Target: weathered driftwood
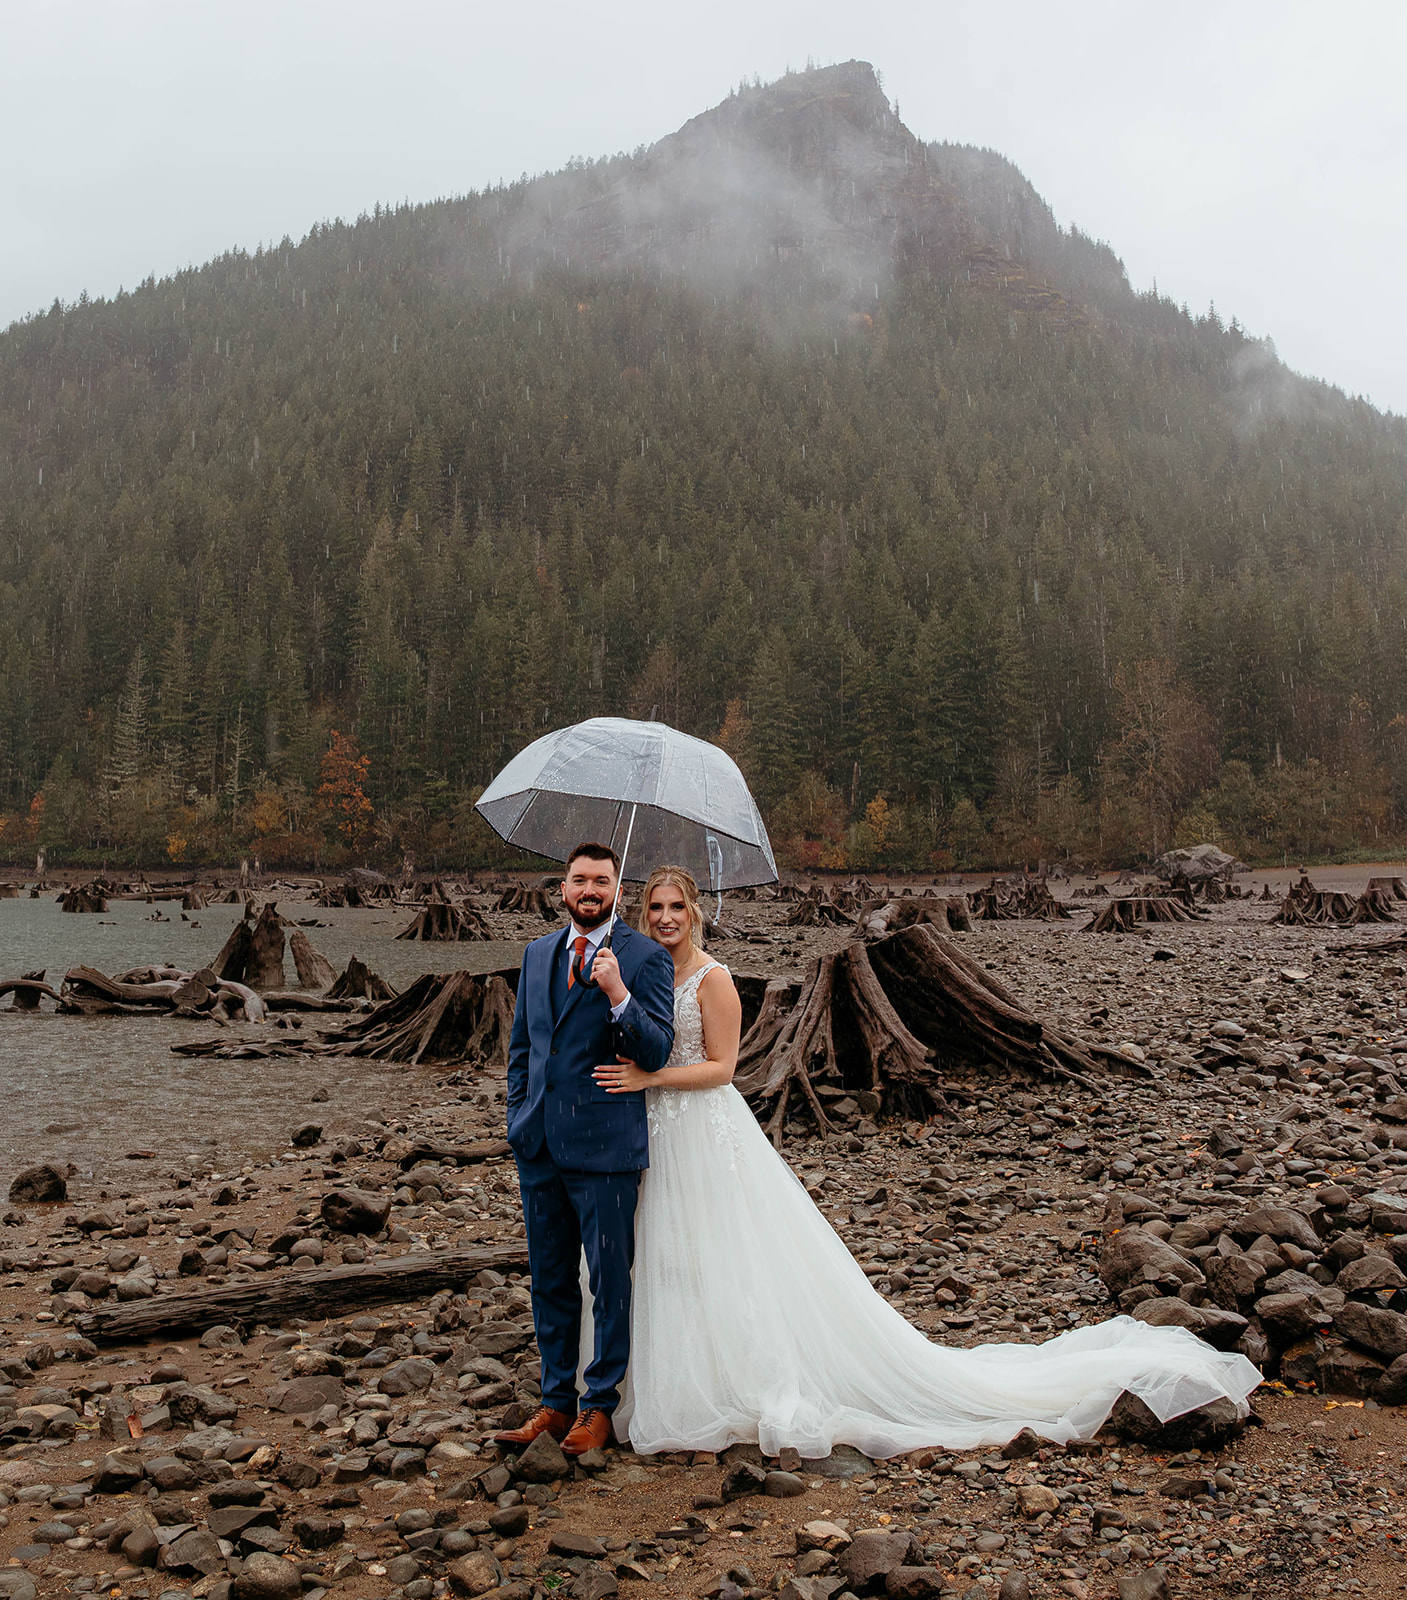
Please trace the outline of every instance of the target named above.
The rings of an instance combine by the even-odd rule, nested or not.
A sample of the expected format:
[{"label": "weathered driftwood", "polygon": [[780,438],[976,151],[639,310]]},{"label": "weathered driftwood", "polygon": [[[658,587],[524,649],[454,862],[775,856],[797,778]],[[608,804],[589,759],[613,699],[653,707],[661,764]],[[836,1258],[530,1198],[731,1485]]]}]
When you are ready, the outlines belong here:
[{"label": "weathered driftwood", "polygon": [[327,990],[336,982],[336,974],[330,963],[317,951],[301,928],[293,930],[289,942],[299,984],[305,989]]},{"label": "weathered driftwood", "polygon": [[475,1165],[491,1158],[505,1157],[511,1154],[511,1147],[505,1139],[478,1140],[466,1145],[443,1145],[428,1141],[418,1141],[398,1159],[400,1170],[407,1171],[425,1162],[451,1163],[457,1166]]},{"label": "weathered driftwood", "polygon": [[397,997],[324,1037],[341,1053],[409,1063],[473,1061],[492,1066],[506,1066],[518,968],[483,974],[463,972],[424,975]]},{"label": "weathered driftwood", "polygon": [[347,1013],[356,1009],[355,1001],[338,999],[296,991],[267,991],[261,997],[267,1009],[271,1012],[327,1013]]},{"label": "weathered driftwood", "polygon": [[136,1342],[223,1325],[251,1327],[257,1324],[276,1324],[287,1317],[308,1314],[326,1317],[361,1307],[414,1301],[444,1289],[461,1287],[478,1272],[525,1270],[528,1264],[526,1240],[499,1245],[463,1247],[439,1251],[410,1253],[382,1262],[314,1268],[238,1284],[160,1295],[145,1300],[98,1307],[73,1319],[83,1336],[106,1343]]},{"label": "weathered driftwood", "polygon": [[1110,900],[1080,932],[1136,932],[1138,923],[1165,923],[1186,922],[1196,920],[1195,914],[1177,898],[1163,897],[1128,896]]},{"label": "weathered driftwood", "polygon": [[986,971],[928,924],[920,924],[867,943],[856,941],[814,960],[799,987],[779,981],[769,984],[759,1014],[742,1041],[735,1081],[777,1142],[794,1096],[824,1133],[832,1131],[817,1088],[870,1091],[890,1111],[917,1117],[949,1112],[939,1073],[955,1065],[1073,1079],[1097,1089],[1089,1075],[1099,1069],[1093,1057],[1031,1014]]},{"label": "weathered driftwood", "polygon": [[920,924],[930,924],[943,932],[965,932],[971,930],[972,922],[966,901],[962,897],[932,898],[905,897],[897,900],[873,900],[863,905],[855,924],[856,931],[867,939],[874,939]]},{"label": "weathered driftwood", "polygon": [[399,940],[410,940],[456,942],[488,941],[496,937],[482,914],[466,905],[457,906],[442,900],[432,900],[425,905],[411,924],[395,937]]},{"label": "weathered driftwood", "polygon": [[18,1011],[36,1011],[42,996],[58,1001],[61,997],[45,982],[46,970],[40,969],[23,975],[16,979],[0,980],[0,999],[12,994],[13,998],[10,1009]]},{"label": "weathered driftwood", "polygon": [[373,972],[354,954],[343,973],[327,992],[326,998],[331,999],[365,998],[379,1004],[396,998],[397,991],[382,978]]}]

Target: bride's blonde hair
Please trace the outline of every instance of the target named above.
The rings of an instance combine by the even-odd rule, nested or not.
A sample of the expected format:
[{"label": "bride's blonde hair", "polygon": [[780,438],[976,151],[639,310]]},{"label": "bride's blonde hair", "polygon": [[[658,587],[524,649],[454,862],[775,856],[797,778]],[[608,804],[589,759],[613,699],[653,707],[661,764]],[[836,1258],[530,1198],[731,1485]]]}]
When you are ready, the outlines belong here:
[{"label": "bride's blonde hair", "polygon": [[676,865],[665,865],[655,869],[645,883],[637,926],[639,931],[649,934],[648,913],[651,896],[656,888],[665,884],[672,884],[682,893],[690,923],[690,939],[696,948],[703,949],[705,919],[695,878],[686,870]]}]

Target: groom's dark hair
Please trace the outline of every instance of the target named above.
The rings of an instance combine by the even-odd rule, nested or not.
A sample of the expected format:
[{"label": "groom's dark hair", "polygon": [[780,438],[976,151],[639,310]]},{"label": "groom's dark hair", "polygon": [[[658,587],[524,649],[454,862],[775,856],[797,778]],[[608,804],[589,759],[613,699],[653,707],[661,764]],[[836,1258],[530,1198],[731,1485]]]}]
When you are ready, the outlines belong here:
[{"label": "groom's dark hair", "polygon": [[616,852],[608,846],[592,841],[585,841],[576,845],[571,851],[567,859],[564,870],[569,872],[572,865],[577,858],[584,858],[594,861],[610,861],[618,877],[620,869],[620,859]]}]

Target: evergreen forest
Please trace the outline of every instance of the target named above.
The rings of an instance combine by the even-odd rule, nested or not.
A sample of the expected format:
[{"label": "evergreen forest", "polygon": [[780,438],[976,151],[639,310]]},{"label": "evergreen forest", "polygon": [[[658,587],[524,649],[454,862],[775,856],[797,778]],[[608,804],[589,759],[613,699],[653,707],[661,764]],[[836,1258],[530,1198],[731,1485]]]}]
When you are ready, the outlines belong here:
[{"label": "evergreen forest", "polygon": [[783,861],[795,866],[928,871],[1058,861],[1132,865],[1176,844],[1211,840],[1248,861],[1399,852],[1407,838],[1407,423],[1292,372],[1233,321],[1131,290],[1113,249],[1065,228],[1003,156],[917,138],[864,62],[748,85],[655,146],[432,204],[391,208],[28,318],[0,337],[0,860],[198,865],[254,851],[267,866],[479,866],[507,858],[472,814],[472,800],[510,755],[547,729],[597,714],[655,717],[725,745],[748,773]]}]

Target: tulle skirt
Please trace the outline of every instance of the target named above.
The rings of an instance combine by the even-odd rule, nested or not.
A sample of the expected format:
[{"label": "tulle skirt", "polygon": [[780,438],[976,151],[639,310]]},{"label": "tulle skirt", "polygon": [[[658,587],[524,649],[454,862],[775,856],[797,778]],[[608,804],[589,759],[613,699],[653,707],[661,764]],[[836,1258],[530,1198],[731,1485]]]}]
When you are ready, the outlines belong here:
[{"label": "tulle skirt", "polygon": [[1152,1327],[1125,1316],[1063,1333],[1041,1344],[995,1344],[955,1350],[930,1342],[879,1294],[768,1139],[735,1088],[701,1091],[650,1090],[650,1167],[644,1176],[638,1208],[630,1370],[614,1426],[641,1453],[680,1449],[720,1450],[735,1442],[754,1441],[769,1455],[791,1445],[807,1458],[823,1457],[842,1442],[880,1459],[928,1446],[962,1449],[1001,1445],[1025,1428],[1058,1443],[1093,1437],[1125,1389],[1140,1397],[1162,1421],[1224,1397],[1242,1406],[1261,1376],[1245,1357],[1218,1352],[1185,1329]]}]

